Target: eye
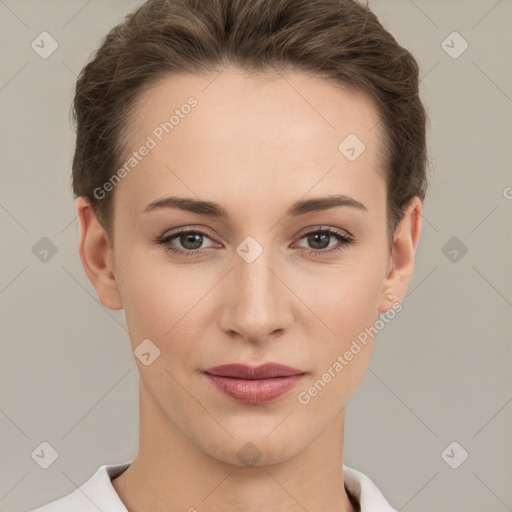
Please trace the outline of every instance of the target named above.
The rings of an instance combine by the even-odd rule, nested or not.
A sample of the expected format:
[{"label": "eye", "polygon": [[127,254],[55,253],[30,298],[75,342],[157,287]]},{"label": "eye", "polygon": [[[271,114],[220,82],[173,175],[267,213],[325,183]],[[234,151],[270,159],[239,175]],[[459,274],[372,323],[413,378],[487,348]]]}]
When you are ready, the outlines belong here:
[{"label": "eye", "polygon": [[[154,243],[163,246],[166,251],[172,252],[186,256],[187,256],[203,252],[204,247],[201,247],[205,238],[211,240],[211,238],[204,232],[196,229],[188,228],[161,237],[155,240]],[[172,243],[175,239],[181,246],[181,248],[174,245]]]},{"label": "eye", "polygon": [[[301,240],[306,238],[306,242],[313,248],[306,248],[306,252],[315,255],[320,255],[329,254],[343,249],[351,244],[353,244],[355,240],[349,235],[337,230],[322,227],[308,232],[300,237]],[[334,244],[330,244],[331,240],[335,242]]]}]

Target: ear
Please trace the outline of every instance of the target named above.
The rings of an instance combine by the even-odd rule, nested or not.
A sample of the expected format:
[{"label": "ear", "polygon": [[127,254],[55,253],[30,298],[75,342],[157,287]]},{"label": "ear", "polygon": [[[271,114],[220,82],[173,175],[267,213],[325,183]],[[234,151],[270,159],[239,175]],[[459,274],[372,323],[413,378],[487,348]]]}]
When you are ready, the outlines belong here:
[{"label": "ear", "polygon": [[99,301],[107,308],[113,310],[119,310],[123,308],[114,273],[113,256],[113,252],[109,244],[107,233],[99,223],[93,210],[88,200],[84,197],[77,197],[76,204],[80,228],[80,239],[79,252],[83,267],[89,279],[95,288]]},{"label": "ear", "polygon": [[421,230],[422,201],[416,195],[410,202],[404,213],[402,220],[395,230],[394,237],[394,241],[391,252],[389,270],[384,283],[380,300],[378,312],[383,313],[402,302],[414,270],[415,253]]}]

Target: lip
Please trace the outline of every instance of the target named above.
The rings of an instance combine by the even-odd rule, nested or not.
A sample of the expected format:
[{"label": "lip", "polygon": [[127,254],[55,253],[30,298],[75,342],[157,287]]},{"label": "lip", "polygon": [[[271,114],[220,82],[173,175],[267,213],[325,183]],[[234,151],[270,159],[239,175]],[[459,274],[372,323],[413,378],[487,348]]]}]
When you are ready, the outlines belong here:
[{"label": "lip", "polygon": [[214,367],[202,372],[217,389],[238,402],[255,405],[265,404],[273,401],[287,393],[297,386],[305,373],[298,369],[275,363],[266,363],[256,366],[251,366],[243,364],[228,364]]}]

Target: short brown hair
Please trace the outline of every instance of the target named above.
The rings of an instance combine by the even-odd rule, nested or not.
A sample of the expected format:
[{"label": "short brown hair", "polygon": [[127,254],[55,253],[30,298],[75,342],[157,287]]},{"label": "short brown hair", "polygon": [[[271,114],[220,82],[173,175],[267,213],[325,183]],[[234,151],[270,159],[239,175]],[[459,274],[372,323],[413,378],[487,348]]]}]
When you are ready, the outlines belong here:
[{"label": "short brown hair", "polygon": [[72,169],[72,185],[75,196],[86,196],[113,244],[113,192],[99,199],[94,191],[105,184],[125,159],[128,148],[128,120],[140,95],[159,79],[181,72],[219,71],[228,63],[249,71],[267,71],[273,69],[295,69],[319,75],[342,86],[367,93],[374,99],[383,128],[382,147],[386,149],[383,167],[387,190],[387,224],[390,241],[407,205],[415,195],[423,201],[427,190],[426,112],[419,96],[419,67],[414,57],[387,32],[370,9],[354,0],[191,0],[148,0],[108,33],[93,58],[82,70],[77,81],[73,107],[73,119],[76,129],[76,145]]}]

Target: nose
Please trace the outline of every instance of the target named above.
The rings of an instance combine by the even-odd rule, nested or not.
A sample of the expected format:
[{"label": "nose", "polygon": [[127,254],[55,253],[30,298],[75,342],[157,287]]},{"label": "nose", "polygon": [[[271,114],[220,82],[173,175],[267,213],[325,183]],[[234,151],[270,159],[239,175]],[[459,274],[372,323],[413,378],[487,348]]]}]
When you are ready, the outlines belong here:
[{"label": "nose", "polygon": [[270,249],[265,249],[254,261],[249,262],[237,254],[234,255],[234,267],[229,274],[226,285],[229,291],[224,301],[219,321],[219,327],[233,338],[237,337],[253,343],[263,343],[283,334],[292,323],[291,299],[293,295],[283,282],[287,282],[284,273],[271,254]]}]

